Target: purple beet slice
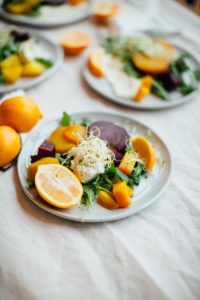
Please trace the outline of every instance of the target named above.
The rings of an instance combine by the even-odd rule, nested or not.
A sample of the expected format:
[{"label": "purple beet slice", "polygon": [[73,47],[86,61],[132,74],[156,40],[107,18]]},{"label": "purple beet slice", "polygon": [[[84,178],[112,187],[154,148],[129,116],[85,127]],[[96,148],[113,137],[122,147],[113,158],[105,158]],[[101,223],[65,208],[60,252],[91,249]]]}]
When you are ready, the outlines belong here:
[{"label": "purple beet slice", "polygon": [[88,129],[89,133],[93,133],[96,137],[97,136],[103,140],[107,141],[110,147],[110,148],[115,149],[119,152],[124,152],[127,145],[127,141],[129,140],[129,136],[126,130],[120,126],[108,121],[98,121],[91,124]]},{"label": "purple beet slice", "polygon": [[39,152],[35,155],[32,155],[31,158],[31,163],[32,163],[42,158],[47,157],[54,157],[55,153],[55,148],[54,144],[47,140],[46,140],[39,146],[38,151]]},{"label": "purple beet slice", "polygon": [[114,162],[116,166],[119,164],[123,156],[123,153],[116,150],[117,149],[112,148],[111,149],[113,152],[115,156],[115,158]]}]

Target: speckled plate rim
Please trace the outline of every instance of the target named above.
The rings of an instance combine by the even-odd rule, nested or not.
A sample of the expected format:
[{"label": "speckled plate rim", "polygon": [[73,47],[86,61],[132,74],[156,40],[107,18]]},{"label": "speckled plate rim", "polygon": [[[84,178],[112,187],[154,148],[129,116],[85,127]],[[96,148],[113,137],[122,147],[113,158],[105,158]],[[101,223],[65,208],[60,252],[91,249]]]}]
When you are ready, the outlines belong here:
[{"label": "speckled plate rim", "polygon": [[74,24],[79,22],[89,17],[92,11],[93,3],[96,1],[94,0],[89,0],[87,12],[82,12],[84,13],[76,17],[72,20],[61,21],[51,22],[40,22],[40,21],[36,23],[31,21],[31,18],[22,15],[21,19],[15,17],[15,15],[7,12],[1,7],[2,0],[0,0],[0,18],[3,20],[13,24],[24,26],[32,27],[38,29],[49,29],[53,28],[66,26]]},{"label": "speckled plate rim", "polygon": [[[167,188],[170,182],[172,171],[172,165],[173,167],[172,158],[170,152],[168,148],[162,139],[153,131],[152,132],[163,148],[166,155],[166,166],[167,164],[166,176],[164,176],[164,184],[160,188],[159,192],[155,193],[153,196],[148,198],[146,202],[139,204],[139,207],[134,207],[134,203],[130,208],[124,209],[118,209],[116,214],[113,210],[111,215],[97,218],[93,218],[85,219],[79,216],[73,216],[69,213],[65,214],[61,211],[48,206],[43,202],[32,195],[26,184],[26,180],[23,173],[23,167],[25,171],[25,157],[27,153],[26,149],[29,142],[37,133],[37,132],[42,131],[43,126],[35,130],[28,136],[23,146],[22,150],[18,159],[17,168],[19,181],[22,188],[24,192],[31,201],[42,209],[49,213],[59,217],[65,219],[73,221],[91,223],[95,223],[113,221],[119,220],[128,217],[137,213],[141,211],[160,198],[160,197],[164,192]],[[87,116],[90,117],[95,116],[99,116],[93,119],[103,119],[105,118],[113,120],[119,120],[119,118],[125,122],[126,121],[134,123],[134,126],[139,126],[145,130],[152,130],[147,126],[140,122],[128,117],[116,114],[100,112],[85,112],[81,113],[71,114],[72,118],[75,118],[79,119]],[[46,126],[52,122],[56,120],[46,123]]]},{"label": "speckled plate rim", "polygon": [[[5,85],[0,86],[0,95],[1,95],[18,90],[22,89],[24,90],[29,89],[41,83],[46,80],[51,76],[58,70],[62,63],[64,59],[64,52],[62,48],[58,45],[57,45],[53,42],[47,38],[37,33],[33,30],[26,30],[26,32],[30,33],[30,35],[39,40],[45,42],[51,49],[53,53],[54,51],[54,59],[53,66],[45,71],[44,73],[37,77],[29,79],[24,78],[24,82],[20,83],[21,82],[16,82],[15,84]],[[25,30],[21,27],[16,27],[23,31]]]}]

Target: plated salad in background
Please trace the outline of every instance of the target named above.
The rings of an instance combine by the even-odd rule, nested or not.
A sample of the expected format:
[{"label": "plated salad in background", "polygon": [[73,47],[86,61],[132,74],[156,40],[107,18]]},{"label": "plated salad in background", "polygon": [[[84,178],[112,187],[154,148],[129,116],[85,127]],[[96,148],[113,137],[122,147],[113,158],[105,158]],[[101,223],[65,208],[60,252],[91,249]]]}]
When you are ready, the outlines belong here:
[{"label": "plated salad in background", "polygon": [[30,33],[20,30],[16,28],[6,27],[2,27],[0,30],[0,86],[5,85],[10,85],[15,83],[21,78],[30,78],[37,77],[43,74],[47,69],[52,67],[53,63],[49,56],[48,51],[43,46],[37,38],[33,37]]},{"label": "plated salad in background", "polygon": [[101,44],[101,48],[96,49],[89,55],[88,66],[90,71],[95,77],[104,78],[110,85],[113,91],[116,96],[140,102],[146,98],[149,94],[155,94],[159,100],[170,101],[172,92],[176,92],[181,95],[188,95],[199,88],[200,74],[200,69],[195,69],[189,62],[190,56],[188,53],[181,51],[168,41],[160,38],[153,38],[144,34],[133,36],[124,36],[108,37],[104,39]]},{"label": "plated salad in background", "polygon": [[82,4],[87,3],[87,0],[36,0],[4,0],[2,6],[6,11],[12,14],[19,15],[25,15],[31,17],[37,17],[45,15],[54,11],[54,13],[61,8],[65,9],[66,11],[68,7],[73,6],[81,5]]},{"label": "plated salad in background", "polygon": [[59,127],[49,133],[49,136],[30,157],[27,172],[27,177],[29,188],[36,188],[37,192],[44,201],[55,207],[65,209],[76,205],[87,206],[92,206],[93,202],[97,202],[106,209],[126,208],[132,205],[132,197],[134,200],[134,186],[139,185],[142,177],[146,178],[154,169],[156,163],[156,156],[155,149],[148,140],[143,136],[134,135],[125,128],[117,124],[103,120],[93,122],[87,118],[83,118],[81,122],[74,122],[68,114],[64,113]]}]

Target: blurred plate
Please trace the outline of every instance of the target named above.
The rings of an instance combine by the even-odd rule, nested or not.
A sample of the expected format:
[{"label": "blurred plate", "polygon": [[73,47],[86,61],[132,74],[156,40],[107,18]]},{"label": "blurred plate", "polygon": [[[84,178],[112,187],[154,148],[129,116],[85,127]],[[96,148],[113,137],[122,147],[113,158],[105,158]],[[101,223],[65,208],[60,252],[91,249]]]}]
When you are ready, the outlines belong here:
[{"label": "blurred plate", "polygon": [[[66,5],[59,6],[57,7],[51,7],[51,11],[47,12],[47,10],[44,16],[40,16],[34,17],[23,15],[15,15],[7,12],[3,9],[1,5],[3,1],[1,0],[0,1],[0,17],[8,22],[26,26],[29,26],[37,28],[49,28],[62,26],[67,25],[78,22],[86,18],[91,14],[92,6],[94,0],[88,0],[88,2],[77,6]],[[65,10],[65,6],[68,8]]]},{"label": "blurred plate", "polygon": [[[17,90],[22,89],[28,89],[34,87],[34,86],[39,84],[43,81],[47,79],[57,71],[57,70],[60,66],[63,60],[64,56],[64,54],[62,48],[55,44],[51,41],[48,39],[44,37],[39,35],[33,31],[28,30],[30,31],[25,30],[30,33],[30,35],[40,43],[42,48],[46,49],[47,53],[48,51],[49,59],[53,62],[53,66],[45,70],[46,71],[39,76],[32,78],[25,77],[18,79],[16,83],[12,84],[8,84],[0,85],[0,95],[3,94]],[[22,30],[24,29],[19,29]]]},{"label": "blurred plate", "polygon": [[151,175],[149,175],[147,179],[142,178],[140,185],[134,189],[133,205],[125,209],[109,210],[102,207],[95,202],[93,204],[91,208],[85,208],[78,206],[68,209],[58,209],[51,206],[41,199],[37,193],[35,188],[28,189],[26,180],[27,174],[27,170],[30,160],[30,156],[36,152],[40,144],[50,135],[53,130],[59,126],[59,121],[53,121],[46,124],[46,125],[35,131],[28,137],[23,147],[19,157],[17,166],[19,179],[22,188],[29,199],[42,209],[52,214],[65,219],[81,222],[101,222],[112,221],[124,218],[139,212],[157,200],[168,186],[171,174],[172,166],[172,160],[168,149],[166,145],[162,140],[155,132],[151,131],[151,135],[149,135],[150,128],[132,119],[118,115],[110,114],[108,113],[86,112],[72,115],[73,120],[80,121],[85,117],[89,117],[92,121],[103,120],[111,121],[120,125],[128,130],[134,131],[133,136],[140,135],[147,135],[151,143],[155,146],[157,155],[160,162],[165,161],[164,167],[157,163]]},{"label": "blurred plate", "polygon": [[[144,100],[138,103],[137,103],[130,99],[121,97],[116,95],[113,90],[109,82],[104,78],[100,78],[96,77],[91,73],[86,65],[83,70],[83,74],[84,78],[89,86],[96,92],[100,95],[113,102],[127,107],[135,109],[148,110],[159,110],[166,109],[181,105],[192,100],[196,96],[200,93],[200,82],[198,86],[198,89],[188,95],[183,96],[178,92],[170,92],[171,99],[168,101],[163,100],[152,94],[146,96]],[[184,39],[178,35],[177,36],[173,35],[168,36],[165,32],[163,35],[160,33],[159,37],[166,39],[176,47],[178,51],[183,52],[187,52],[191,57],[186,59],[188,63],[192,69],[196,69],[200,68],[200,58],[190,50],[191,44],[189,48],[184,43]],[[148,35],[155,37],[157,35],[153,33],[149,33]]]}]

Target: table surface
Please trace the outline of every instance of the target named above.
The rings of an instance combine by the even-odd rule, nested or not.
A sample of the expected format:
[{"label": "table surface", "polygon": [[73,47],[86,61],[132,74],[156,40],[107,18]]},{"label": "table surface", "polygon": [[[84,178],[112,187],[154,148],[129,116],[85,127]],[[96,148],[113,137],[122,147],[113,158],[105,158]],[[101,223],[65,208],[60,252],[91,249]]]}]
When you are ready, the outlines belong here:
[{"label": "table surface", "polygon": [[[90,90],[82,78],[81,73],[88,53],[88,49],[80,57],[67,58],[57,73],[48,80],[27,93],[36,100],[45,116],[38,126],[51,119],[59,117],[64,110],[69,112],[94,111],[113,112],[134,118],[148,125],[153,129],[165,140],[171,151],[174,162],[174,170],[170,186],[157,202],[140,213],[123,220],[109,223],[95,224],[83,224],[63,220],[44,212],[29,201],[24,194],[19,184],[16,168],[12,168],[6,172],[0,174],[0,299],[5,300],[18,299],[22,300],[81,299],[109,300],[150,299],[170,299],[179,300],[200,299],[200,139],[200,96],[187,104],[170,110],[150,112],[130,110],[113,104],[100,97]],[[169,25],[169,18],[181,28],[182,32],[188,32],[188,42],[193,50],[199,52],[200,47],[195,42],[195,35],[198,42],[200,34],[200,20],[177,4],[169,0],[155,2],[156,8],[153,18],[160,16],[164,13],[163,20]],[[44,35],[57,42],[64,33],[69,30],[79,30],[87,32],[92,38],[92,46],[96,45],[99,30],[90,19],[78,24],[60,29],[41,31]],[[145,14],[144,8],[134,6],[129,10],[129,14]],[[122,11],[125,6],[125,1],[121,1]]]}]

